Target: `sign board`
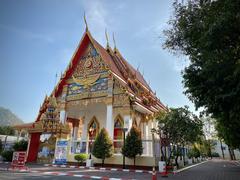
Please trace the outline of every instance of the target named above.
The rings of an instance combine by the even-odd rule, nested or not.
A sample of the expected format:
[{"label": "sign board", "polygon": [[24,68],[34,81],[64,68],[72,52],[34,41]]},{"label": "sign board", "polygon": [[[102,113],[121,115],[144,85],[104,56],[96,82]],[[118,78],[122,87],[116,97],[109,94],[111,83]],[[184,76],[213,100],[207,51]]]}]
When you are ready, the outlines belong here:
[{"label": "sign board", "polygon": [[66,140],[59,140],[59,142],[58,140],[56,144],[55,155],[55,164],[66,164],[67,162],[67,153],[68,141]]},{"label": "sign board", "polygon": [[75,145],[75,149],[74,147],[75,151],[74,153],[76,154],[79,153],[86,153],[86,142],[82,142],[84,141],[80,142],[76,142]]},{"label": "sign board", "polygon": [[17,151],[13,153],[13,156],[11,166],[14,167],[25,167],[26,153],[25,151]]}]

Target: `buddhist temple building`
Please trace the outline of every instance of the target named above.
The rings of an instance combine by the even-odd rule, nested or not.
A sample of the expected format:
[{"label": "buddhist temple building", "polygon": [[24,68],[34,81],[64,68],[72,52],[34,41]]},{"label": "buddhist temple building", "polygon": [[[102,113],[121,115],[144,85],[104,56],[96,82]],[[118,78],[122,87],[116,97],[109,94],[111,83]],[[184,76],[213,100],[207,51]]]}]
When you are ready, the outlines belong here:
[{"label": "buddhist temple building", "polygon": [[[27,162],[37,162],[52,163],[61,156],[60,159],[65,159],[66,162],[75,162],[74,155],[78,153],[90,153],[90,147],[101,128],[105,127],[113,141],[114,147],[114,156],[105,160],[105,164],[122,164],[122,160],[121,149],[123,145],[123,127],[129,131],[133,125],[140,129],[143,142],[143,152],[142,156],[136,159],[136,165],[149,166],[153,166],[154,156],[151,129],[157,126],[154,118],[159,111],[167,111],[167,109],[159,99],[144,78],[142,74],[126,61],[116,46],[112,49],[107,42],[106,49],[94,39],[86,26],[85,32],[64,73],[50,95],[45,97],[37,115],[35,122],[21,125],[15,127],[18,131],[27,130],[29,134],[29,140]],[[132,160],[126,159],[126,164],[133,164]],[[96,163],[101,161],[93,157]]]}]

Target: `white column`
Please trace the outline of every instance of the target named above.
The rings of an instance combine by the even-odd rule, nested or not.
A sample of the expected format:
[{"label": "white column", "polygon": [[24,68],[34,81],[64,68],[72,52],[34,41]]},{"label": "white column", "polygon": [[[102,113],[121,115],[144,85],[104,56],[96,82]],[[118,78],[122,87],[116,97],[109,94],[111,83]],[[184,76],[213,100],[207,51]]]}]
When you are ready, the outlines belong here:
[{"label": "white column", "polygon": [[27,160],[30,146],[31,142],[31,134],[29,134],[28,137],[28,145],[26,153],[26,160]]},{"label": "white column", "polygon": [[60,113],[60,122],[65,123],[66,114],[65,110],[61,110]]},{"label": "white column", "polygon": [[132,126],[132,120],[130,116],[131,115],[128,115],[124,116],[124,128],[128,128],[128,132],[129,132]]},{"label": "white column", "polygon": [[73,140],[77,140],[78,132],[78,128],[80,127],[76,126],[74,127],[73,128]]},{"label": "white column", "polygon": [[[148,140],[149,138],[149,131],[148,122],[146,122],[145,129],[145,138],[143,139]],[[149,150],[150,146],[149,148],[150,145],[147,140],[146,143],[146,154],[149,155]]]},{"label": "white column", "polygon": [[112,113],[113,114],[112,104],[108,104],[110,105],[107,105],[107,109],[106,122],[106,128],[108,132],[110,137],[113,139],[113,122],[112,115],[113,117]]},{"label": "white column", "polygon": [[[152,142],[151,140],[152,143],[150,147],[151,150],[149,151],[150,153],[150,155],[155,156],[155,149],[154,140],[155,139],[151,138]],[[156,120],[152,120],[151,123],[151,128],[149,132],[150,134],[151,132],[151,131],[154,127],[154,121]],[[150,138],[149,137],[149,139],[150,139]]]}]

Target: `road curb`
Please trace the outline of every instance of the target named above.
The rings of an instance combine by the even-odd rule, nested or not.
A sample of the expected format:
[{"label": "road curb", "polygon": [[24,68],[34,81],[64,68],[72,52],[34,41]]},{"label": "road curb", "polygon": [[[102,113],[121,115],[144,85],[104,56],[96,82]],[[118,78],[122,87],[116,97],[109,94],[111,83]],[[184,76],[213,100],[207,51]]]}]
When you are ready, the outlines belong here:
[{"label": "road curb", "polygon": [[43,165],[46,167],[56,167],[65,168],[80,169],[85,169],[100,170],[116,171],[130,172],[141,173],[147,173],[151,174],[152,172],[153,171],[144,170],[140,170],[126,169],[116,168],[112,168],[96,167],[90,167],[80,166],[64,165],[47,164],[45,164]]},{"label": "road curb", "polygon": [[181,169],[174,171],[174,174],[176,174],[191,168],[195,167],[204,163],[208,162],[209,161],[204,161],[190,166],[185,167]]},{"label": "road curb", "polygon": [[32,172],[37,173],[45,175],[63,176],[69,176],[82,178],[91,179],[95,179],[110,180],[125,180],[127,179],[119,178],[112,178],[104,176],[93,176],[80,174],[76,174],[71,172],[49,172],[33,171],[29,171]]},{"label": "road curb", "polygon": [[15,172],[24,172],[35,173],[43,175],[47,175],[62,176],[67,176],[78,177],[88,179],[94,179],[111,180],[127,180],[124,178],[112,178],[104,176],[93,176],[80,174],[76,174],[72,172],[57,172],[51,171],[45,172],[37,170],[17,170],[4,168],[0,168],[0,170]]}]

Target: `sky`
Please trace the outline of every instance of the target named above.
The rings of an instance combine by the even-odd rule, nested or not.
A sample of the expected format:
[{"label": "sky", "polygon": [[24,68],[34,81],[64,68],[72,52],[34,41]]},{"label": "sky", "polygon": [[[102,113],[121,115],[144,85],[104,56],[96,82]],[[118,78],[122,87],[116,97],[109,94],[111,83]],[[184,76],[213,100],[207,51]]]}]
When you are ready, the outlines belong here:
[{"label": "sky", "polygon": [[92,35],[102,46],[106,47],[105,28],[109,34],[110,44],[113,48],[112,33],[114,32],[117,47],[121,53],[135,68],[139,67],[139,71],[143,73],[145,78],[162,102],[169,107],[177,107],[188,105],[193,112],[195,110],[194,106],[183,93],[184,89],[182,83],[181,71],[187,64],[187,58],[183,56],[175,56],[162,48],[162,44],[165,38],[162,31],[168,27],[167,22],[173,13],[172,0],[154,0],[150,1],[140,0],[123,1],[103,0],[50,0],[0,0],[0,106],[8,108],[19,117],[26,122],[33,122],[37,116],[40,105],[43,101],[45,95],[51,93],[56,83],[56,74],[60,75],[66,68],[85,30],[85,26],[83,16],[85,11],[89,29]]}]

